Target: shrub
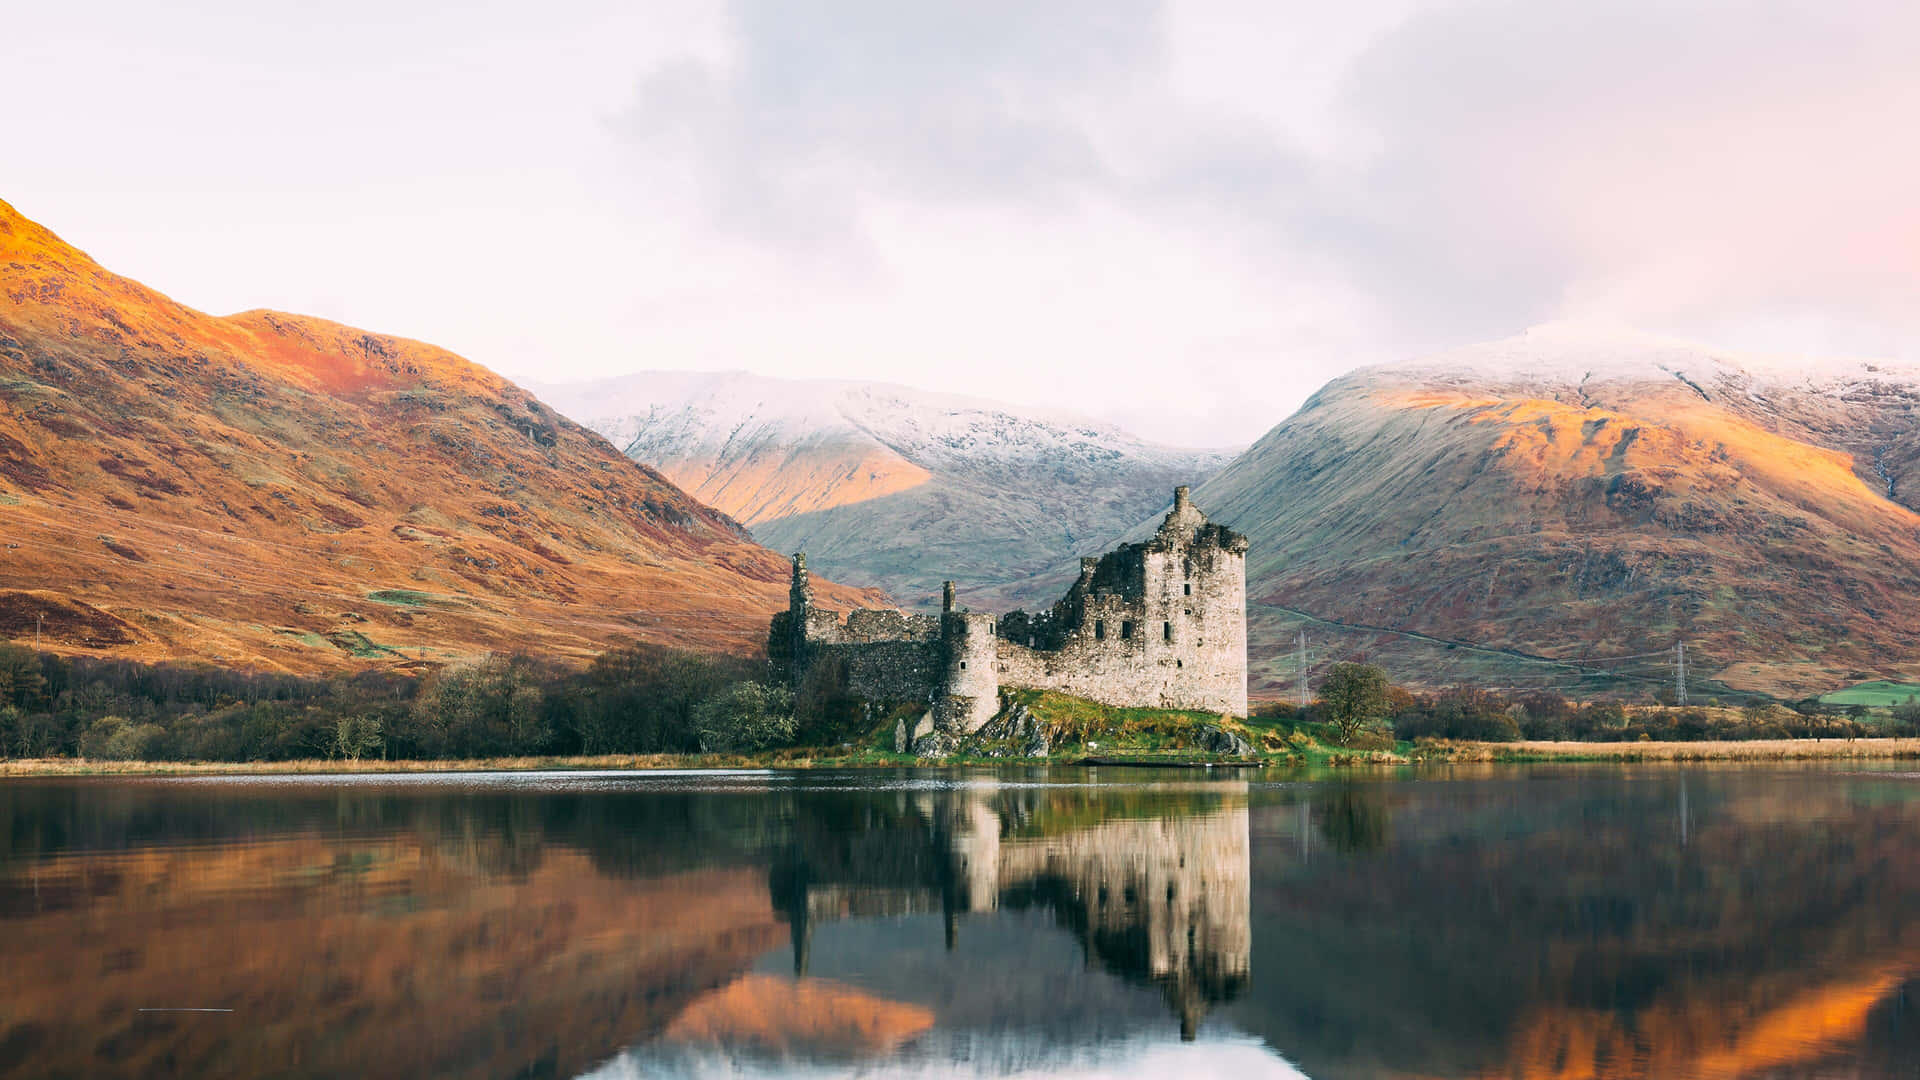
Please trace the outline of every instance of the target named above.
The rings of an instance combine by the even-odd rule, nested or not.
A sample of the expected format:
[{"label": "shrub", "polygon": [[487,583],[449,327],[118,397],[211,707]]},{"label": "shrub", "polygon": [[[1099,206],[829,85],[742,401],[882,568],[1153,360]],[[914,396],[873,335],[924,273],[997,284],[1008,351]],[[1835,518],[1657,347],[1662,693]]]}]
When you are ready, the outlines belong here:
[{"label": "shrub", "polygon": [[1395,718],[1395,733],[1400,739],[1411,740],[1425,737],[1482,741],[1517,741],[1522,733],[1509,711],[1510,707],[1504,699],[1493,693],[1456,686],[1433,696],[1414,697],[1412,706]]},{"label": "shrub", "polygon": [[1890,712],[1890,720],[1887,726],[1887,733],[1891,735],[1912,735],[1920,733],[1920,700],[1910,694],[1904,702],[1894,705]]},{"label": "shrub", "polygon": [[384,729],[379,717],[364,715],[348,715],[335,719],[331,751],[348,760],[357,761],[364,756],[384,747]]},{"label": "shrub", "polygon": [[1571,723],[1571,733],[1576,739],[1596,741],[1620,741],[1631,737],[1627,731],[1628,720],[1625,708],[1617,702],[1602,702],[1589,704],[1579,709]]},{"label": "shrub", "polygon": [[607,651],[597,658],[579,682],[566,721],[583,754],[619,752],[636,753],[685,752],[698,750],[699,740],[693,716],[698,705],[719,695],[735,683],[765,676],[766,665],[743,659],[694,653],[639,643]]},{"label": "shrub", "polygon": [[1300,707],[1289,702],[1275,700],[1260,703],[1252,709],[1251,718],[1278,724],[1290,724],[1306,720],[1306,711]]},{"label": "shrub", "polygon": [[533,752],[543,748],[549,737],[543,696],[532,659],[518,655],[510,657],[489,656],[478,662],[450,667],[432,675],[422,687],[411,712],[417,725],[413,734],[421,749],[430,754],[461,757]]},{"label": "shrub", "polygon": [[44,703],[47,684],[40,659],[34,651],[28,647],[7,642],[0,642],[0,707],[13,706],[25,709]]},{"label": "shrub", "polygon": [[81,737],[80,748],[83,757],[118,761],[154,760],[160,756],[161,745],[165,738],[165,731],[157,725],[135,723],[119,716],[105,716],[94,722]]},{"label": "shrub", "polygon": [[1571,738],[1571,729],[1567,718],[1552,714],[1540,715],[1524,711],[1517,722],[1521,736],[1527,740],[1544,741],[1563,741]]},{"label": "shrub", "polygon": [[693,719],[701,750],[705,752],[734,752],[758,750],[791,742],[796,732],[792,694],[783,686],[748,681],[735,684],[716,697],[701,703],[694,708]]},{"label": "shrub", "polygon": [[1370,725],[1356,731],[1347,738],[1345,747],[1352,750],[1363,751],[1391,751],[1395,749],[1395,734],[1390,730],[1378,725]]}]

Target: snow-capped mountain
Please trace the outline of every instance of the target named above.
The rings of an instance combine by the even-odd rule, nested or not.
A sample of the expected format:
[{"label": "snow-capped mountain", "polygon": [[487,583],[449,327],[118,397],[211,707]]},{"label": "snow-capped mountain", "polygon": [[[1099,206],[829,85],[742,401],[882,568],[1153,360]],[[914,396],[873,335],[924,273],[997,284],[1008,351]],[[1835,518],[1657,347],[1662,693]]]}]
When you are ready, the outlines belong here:
[{"label": "snow-capped mountain", "polygon": [[744,522],[761,542],[786,551],[804,550],[821,573],[886,588],[905,604],[936,602],[941,579],[957,580],[965,600],[981,607],[1050,602],[1080,555],[1097,553],[1127,526],[1167,505],[1174,484],[1199,483],[1232,456],[1229,452],[1174,448],[1148,443],[1110,424],[1065,414],[886,384],[835,380],[785,380],[740,373],[647,372],[594,382],[537,386],[536,392],[564,414],[598,431],[634,460],[653,466],[696,497]]},{"label": "snow-capped mountain", "polygon": [[[1911,644],[1920,628],[1920,370],[1887,362],[1754,356],[1643,335],[1559,325],[1430,357],[1359,370],[1337,379],[1193,493],[1212,518],[1248,533],[1256,692],[1292,689],[1296,630],[1306,629],[1319,662],[1364,654],[1387,662],[1399,679],[1433,686],[1458,681],[1583,692],[1597,688],[1596,671],[1645,693],[1674,683],[1670,652],[1685,640],[1695,678],[1735,689],[1802,695],[1876,675],[1920,674]],[[1606,657],[1634,658],[1622,667],[1589,662]]]}]

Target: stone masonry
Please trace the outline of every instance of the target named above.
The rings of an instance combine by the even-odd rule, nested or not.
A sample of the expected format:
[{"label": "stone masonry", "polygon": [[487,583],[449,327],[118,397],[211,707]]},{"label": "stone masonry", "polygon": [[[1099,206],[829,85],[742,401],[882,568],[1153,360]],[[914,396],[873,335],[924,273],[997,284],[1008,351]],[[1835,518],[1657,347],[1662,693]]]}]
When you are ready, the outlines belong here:
[{"label": "stone masonry", "polygon": [[871,701],[928,703],[932,729],[952,734],[972,733],[997,713],[1001,688],[1049,689],[1114,706],[1181,709],[1247,715],[1245,537],[1205,519],[1183,486],[1176,489],[1173,507],[1152,539],[1082,560],[1080,577],[1059,602],[1043,613],[976,614],[956,607],[953,584],[947,583],[938,617],[864,608],[843,615],[815,608],[803,554],[794,556],[789,609],[773,616],[768,654],[799,686],[811,676],[832,678],[854,696]]}]

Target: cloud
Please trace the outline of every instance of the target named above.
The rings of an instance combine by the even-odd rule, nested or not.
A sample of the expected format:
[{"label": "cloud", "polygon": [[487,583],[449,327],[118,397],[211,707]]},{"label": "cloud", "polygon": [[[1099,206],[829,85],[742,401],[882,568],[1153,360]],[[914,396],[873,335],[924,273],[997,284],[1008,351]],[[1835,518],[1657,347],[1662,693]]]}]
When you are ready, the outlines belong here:
[{"label": "cloud", "polygon": [[[745,0],[732,6],[734,42],[727,55],[655,65],[642,75],[632,103],[608,121],[626,151],[634,188],[651,206],[685,208],[708,232],[702,259],[741,266],[731,285],[742,316],[755,307],[751,294],[783,290],[806,314],[783,313],[782,373],[881,377],[1122,417],[1151,437],[1216,444],[1251,438],[1349,359],[1313,321],[1350,314],[1357,301],[1282,235],[1310,180],[1310,162],[1271,130],[1263,110],[1222,108],[1213,69],[1180,70],[1204,35],[1174,7],[1143,0],[1079,0],[1062,4],[849,2],[801,6]],[[1172,396],[1149,389],[1173,365],[1188,373]]]},{"label": "cloud", "polygon": [[[292,2],[80,0],[25,8],[0,37],[0,65],[22,85],[60,86],[14,117],[5,197],[112,266],[207,310],[301,307],[444,344],[497,368],[555,381],[650,368],[745,368],[780,376],[879,378],[1121,418],[1147,436],[1202,445],[1254,439],[1330,377],[1356,365],[1484,339],[1561,317],[1619,322],[1741,346],[1920,356],[1920,155],[1909,129],[1920,112],[1920,7],[1907,0],[997,0],[650,0],[561,0],[530,20],[523,5],[487,0],[450,22],[431,3],[352,0],[309,27]],[[70,78],[81,53],[97,77]]]},{"label": "cloud", "polygon": [[[1295,403],[1328,373],[1405,349],[1459,343],[1558,318],[1612,319],[1664,330],[1776,333],[1783,321],[1812,311],[1842,339],[1850,325],[1917,331],[1920,154],[1904,130],[1920,109],[1920,79],[1910,61],[1920,10],[1901,2],[1806,3],[1799,0],[1372,2],[1331,14],[1323,6],[1216,2],[1019,4],[853,2],[800,5],[743,0],[732,8],[735,48],[727,59],[653,69],[614,126],[653,170],[671,167],[712,230],[816,273],[823,264],[851,275],[834,281],[892,304],[941,287],[952,305],[979,304],[1030,327],[1033,340],[1071,340],[1060,319],[1078,318],[1107,369],[1135,379],[1181,354],[1207,358],[1196,406]],[[1098,304],[1023,305],[1005,286],[1057,258],[1097,279],[1108,257],[1141,269],[1137,288],[1109,280],[1113,319],[1088,320]],[[1196,300],[1150,268],[1170,264],[1216,301]],[[989,255],[969,251],[970,237],[1000,241]],[[1136,415],[1149,411],[1117,399],[1102,406]],[[1269,308],[1264,317],[1235,314],[1232,304]]]},{"label": "cloud", "polygon": [[1910,59],[1920,36],[1920,10],[1909,4],[1619,0],[1603,5],[1501,1],[1425,11],[1376,43],[1350,70],[1339,109],[1377,148],[1321,206],[1327,246],[1348,252],[1350,270],[1402,320],[1428,331],[1485,334],[1544,317],[1575,315],[1658,323],[1714,321],[1804,306],[1867,319],[1910,318],[1920,274],[1920,216],[1909,194],[1920,181],[1920,151],[1901,133],[1920,112],[1920,77]]},{"label": "cloud", "polygon": [[904,199],[923,204],[1056,207],[1079,188],[1103,183],[1104,164],[1075,111],[1096,101],[1098,93],[1151,63],[1157,10],[1143,0],[1071,0],[1039,7],[1011,2],[904,4],[875,0],[799,5],[769,0],[743,0],[732,7],[739,51],[728,62],[677,60],[646,73],[631,106],[611,121],[644,161],[679,165],[705,211],[720,228],[795,253],[863,250],[862,215],[871,199]]}]

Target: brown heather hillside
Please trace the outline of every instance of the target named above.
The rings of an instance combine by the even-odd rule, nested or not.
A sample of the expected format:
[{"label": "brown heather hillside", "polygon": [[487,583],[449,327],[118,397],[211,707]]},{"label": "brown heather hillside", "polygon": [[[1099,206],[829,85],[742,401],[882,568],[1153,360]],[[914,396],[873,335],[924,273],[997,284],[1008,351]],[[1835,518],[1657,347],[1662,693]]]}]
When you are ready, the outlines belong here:
[{"label": "brown heather hillside", "polygon": [[[682,1010],[737,979],[759,956],[785,947],[789,936],[769,901],[763,871],[722,867],[630,879],[607,875],[585,853],[557,846],[516,851],[498,837],[480,838],[462,852],[455,841],[405,834],[306,832],[213,849],[190,845],[122,853],[80,853],[35,864],[35,878],[0,877],[0,907],[12,929],[0,1004],[8,1040],[0,1054],[0,1073],[25,1065],[42,1076],[311,1076],[428,1077],[575,1076],[667,1026]],[[842,1026],[812,1001],[787,1001],[789,1027]],[[213,1014],[139,1011],[185,1007],[230,1010]]]},{"label": "brown heather hillside", "polygon": [[[143,659],[204,658],[297,671],[321,671],[359,662],[437,661],[485,649],[580,654],[632,637],[705,649],[754,650],[763,641],[767,614],[784,605],[788,574],[782,557],[752,542],[743,529],[491,372],[437,347],[310,318],[260,310],[226,318],[204,315],[110,272],[0,201],[0,635],[55,647]],[[829,603],[874,602],[874,595],[828,585]]]},{"label": "brown heather hillside", "polygon": [[1744,690],[1798,696],[1873,677],[1908,679],[1920,674],[1920,533],[1920,383],[1912,372],[1865,364],[1786,365],[1640,337],[1594,337],[1566,328],[1547,328],[1504,342],[1339,378],[1194,494],[1198,506],[1251,536],[1249,578],[1256,695],[1290,691],[1296,668],[1290,639],[1304,625],[1315,668],[1342,658],[1374,658],[1405,683],[1434,685],[1463,680],[1582,693],[1602,689],[1642,696],[1674,680],[1668,657],[1677,639],[1688,643],[1695,687],[1710,693]]}]

